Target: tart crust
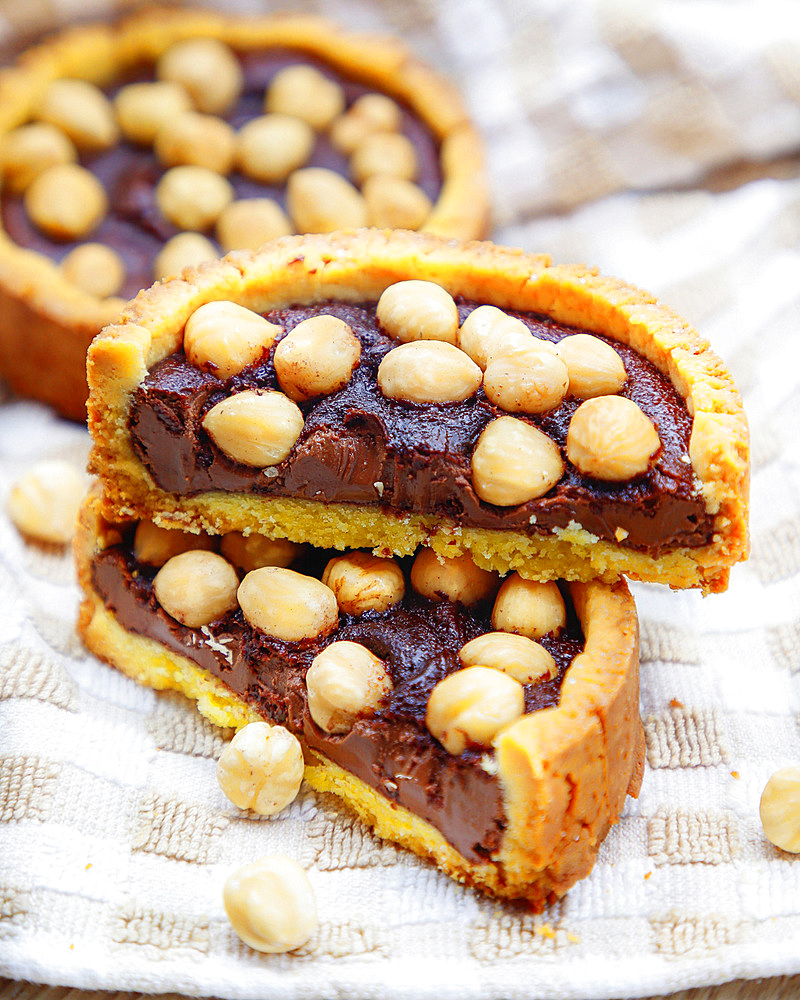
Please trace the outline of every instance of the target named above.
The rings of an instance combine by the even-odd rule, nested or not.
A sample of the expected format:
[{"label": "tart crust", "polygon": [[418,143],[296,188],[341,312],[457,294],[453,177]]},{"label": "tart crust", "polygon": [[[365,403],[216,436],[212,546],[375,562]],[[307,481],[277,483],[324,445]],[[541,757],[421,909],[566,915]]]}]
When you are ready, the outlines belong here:
[{"label": "tart crust", "polygon": [[[638,796],[644,765],[644,737],[638,709],[638,622],[633,600],[623,580],[610,587],[597,582],[570,584],[572,598],[586,638],[584,652],[576,657],[565,676],[559,705],[523,717],[503,730],[495,740],[497,774],[502,788],[507,824],[500,847],[486,863],[470,863],[429,823],[393,802],[318,752],[305,746],[305,778],[315,790],[334,793],[381,837],[398,843],[437,865],[452,878],[496,896],[525,900],[536,911],[541,911],[591,871],[600,843],[620,815],[627,795]],[[211,674],[152,639],[137,635],[123,628],[92,586],[91,564],[95,552],[120,541],[119,532],[102,518],[98,494],[90,495],[81,510],[75,548],[79,579],[83,593],[78,630],[90,650],[138,682],[159,690],[173,689],[196,701],[200,712],[218,726],[238,728],[261,716]]]},{"label": "tart crust", "polygon": [[[503,572],[516,569],[525,577],[612,581],[622,576],[712,592],[726,589],[731,565],[748,555],[749,442],[741,399],[730,375],[702,337],[684,320],[643,291],[581,266],[552,266],[549,258],[482,242],[459,243],[420,234],[363,230],[352,233],[283,238],[254,253],[240,252],[141,293],[124,311],[121,322],[106,329],[89,350],[90,430],[95,441],[90,464],[102,481],[109,518],[148,518],[162,525],[215,533],[241,529],[330,547],[371,548],[406,556],[425,543],[447,557],[469,551],[478,565]],[[386,286],[407,278],[431,279],[455,295],[509,309],[544,314],[563,323],[607,335],[635,349],[665,374],[685,400],[693,421],[689,452],[699,494],[714,523],[713,539],[705,546],[678,548],[656,556],[598,539],[578,524],[546,534],[459,527],[443,516],[395,514],[378,506],[335,504],[219,492],[182,497],[159,490],[134,451],[127,423],[131,396],[154,364],[181,349],[185,320],[204,302],[226,298],[259,312],[334,299],[353,302],[376,300]]]},{"label": "tart crust", "polygon": [[[289,14],[240,19],[217,12],[183,9],[139,14],[114,25],[93,25],[69,29],[22,54],[13,68],[0,75],[0,136],[25,122],[46,86],[56,78],[71,77],[106,86],[142,60],[153,61],[174,42],[193,37],[216,37],[242,52],[284,46],[315,56],[344,74],[405,102],[432,131],[439,143],[443,188],[422,231],[465,240],[486,234],[489,209],[482,144],[455,89],[395,39],[346,31],[321,17]],[[43,255],[16,245],[0,228],[0,374],[18,394],[48,403],[70,419],[85,420],[85,352],[98,330],[119,316],[120,300],[100,300],[75,288],[64,278],[58,266]]]}]

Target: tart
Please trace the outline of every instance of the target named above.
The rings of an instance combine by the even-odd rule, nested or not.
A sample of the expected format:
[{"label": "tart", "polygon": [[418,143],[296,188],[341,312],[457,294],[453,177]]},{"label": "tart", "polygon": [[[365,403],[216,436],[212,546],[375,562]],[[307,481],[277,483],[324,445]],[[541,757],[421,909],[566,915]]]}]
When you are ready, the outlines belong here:
[{"label": "tart", "polygon": [[616,581],[620,576],[718,592],[726,588],[731,565],[747,556],[748,432],[739,394],[727,369],[693,328],[646,293],[582,267],[551,265],[549,259],[486,243],[459,243],[421,234],[363,230],[355,233],[281,238],[256,253],[240,252],[141,293],[92,345],[89,355],[91,465],[102,481],[106,514],[113,518],[153,519],[160,525],[216,533],[238,530],[324,546],[409,555],[424,543],[445,557],[468,553],[481,568],[539,579]]},{"label": "tart", "polygon": [[28,50],[0,78],[0,170],[0,374],[15,392],[49,403],[69,418],[85,420],[85,352],[94,334],[119,315],[122,302],[153,281],[233,248],[252,247],[275,235],[368,225],[410,228],[456,238],[475,238],[486,231],[488,205],[481,146],[458,94],[395,39],[353,34],[313,16],[278,15],[247,19],[187,9],[144,13],[115,24],[72,28]]},{"label": "tart", "polygon": [[[84,502],[75,547],[83,595],[79,629],[89,649],[144,685],[183,692],[214,724],[238,728],[259,718],[286,727],[301,740],[306,759],[305,778],[315,789],[335,793],[382,837],[409,848],[456,879],[499,897],[520,898],[539,912],[590,872],[601,841],[622,812],[627,794],[638,795],[643,767],[643,734],[638,712],[638,629],[634,604],[625,583],[532,584],[513,574],[505,580],[477,568],[468,556],[442,562],[428,549],[405,561],[363,553],[322,552],[252,535],[193,535],[144,522],[110,523],[103,518],[97,493]],[[288,614],[280,591],[296,601]]]}]

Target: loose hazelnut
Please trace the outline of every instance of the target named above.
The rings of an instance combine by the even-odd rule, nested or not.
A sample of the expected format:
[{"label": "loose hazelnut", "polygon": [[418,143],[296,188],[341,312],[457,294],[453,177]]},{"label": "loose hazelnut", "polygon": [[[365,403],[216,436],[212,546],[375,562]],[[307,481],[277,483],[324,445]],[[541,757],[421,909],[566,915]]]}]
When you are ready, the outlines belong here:
[{"label": "loose hazelnut", "polygon": [[314,131],[308,123],[298,118],[283,114],[271,114],[252,119],[239,130],[237,145],[237,159],[241,171],[248,176],[267,184],[283,183],[290,173],[304,165],[311,154],[316,140]]},{"label": "loose hazelnut", "polygon": [[316,656],[306,674],[309,712],[319,727],[330,733],[342,734],[349,731],[359,716],[371,715],[393,688],[392,681],[382,661],[362,645],[346,640],[332,643]]},{"label": "loose hazelnut", "polygon": [[418,171],[417,155],[413,143],[404,135],[399,133],[377,132],[366,136],[354,151],[350,159],[350,172],[355,182],[360,185],[369,177],[379,175],[391,175],[411,182],[416,178]]},{"label": "loose hazelnut", "polygon": [[166,613],[187,627],[198,628],[214,621],[236,606],[236,597],[239,580],[234,568],[222,557],[212,552],[196,549],[173,556],[160,568],[153,581],[154,595]]},{"label": "loose hazelnut", "polygon": [[201,232],[210,228],[234,197],[234,190],[230,183],[216,172],[200,166],[185,165],[171,168],[164,173],[155,190],[155,201],[163,216],[181,229]]},{"label": "loose hazelnut", "polygon": [[273,539],[260,534],[252,533],[248,535],[234,531],[225,534],[221,541],[221,553],[235,566],[245,573],[264,566],[276,566],[286,568],[297,558],[301,550],[300,546],[286,539],[277,538]]},{"label": "loose hazelnut", "polygon": [[458,755],[471,746],[489,747],[499,731],[525,713],[524,690],[522,684],[502,672],[482,666],[471,666],[448,675],[435,686],[429,698],[426,715],[426,727],[451,755]]},{"label": "loose hazelnut", "polygon": [[288,456],[304,426],[303,416],[298,407],[282,393],[275,391],[245,390],[223,400],[210,409],[202,421],[202,425],[219,449],[235,462],[254,467],[264,467],[278,465]]},{"label": "loose hazelnut", "polygon": [[455,346],[459,319],[456,305],[451,295],[440,286],[432,282],[413,279],[395,283],[386,288],[380,296],[376,310],[376,315],[382,328],[392,337],[404,342],[423,340],[443,341]]},{"label": "loose hazelnut", "polygon": [[211,114],[223,114],[233,106],[242,90],[243,76],[239,62],[232,50],[221,41],[211,38],[192,38],[175,43],[161,55],[156,64],[156,74],[159,79],[173,82],[182,86],[189,94],[197,110]]},{"label": "loose hazelnut", "polygon": [[194,533],[177,529],[167,529],[159,526],[148,520],[143,520],[138,523],[134,536],[133,553],[137,562],[161,567],[171,558],[184,552],[195,550],[212,551],[216,545],[216,538],[204,533]]},{"label": "loose hazelnut", "polygon": [[291,399],[300,402],[321,395],[328,395],[340,389],[349,382],[361,356],[361,343],[344,321],[329,315],[319,315],[300,322],[279,342],[274,355],[275,370],[281,387]]},{"label": "loose hazelnut", "polygon": [[377,375],[378,385],[384,397],[418,403],[446,403],[462,401],[473,395],[481,383],[481,370],[462,352],[451,344],[437,341],[418,341],[403,344],[389,352],[380,363]]},{"label": "loose hazelnut", "polygon": [[181,274],[186,268],[196,267],[203,263],[214,260],[220,255],[212,242],[198,232],[182,232],[170,238],[164,245],[156,257],[153,264],[153,279],[158,280]]},{"label": "loose hazelnut", "polygon": [[420,187],[409,181],[389,175],[375,175],[366,179],[362,187],[362,192],[367,204],[369,215],[369,225],[380,228],[417,230],[425,222],[433,207],[430,199]]},{"label": "loose hazelnut", "polygon": [[223,901],[225,910],[234,931],[246,944],[260,952],[269,953],[289,952],[305,944],[317,930],[318,922],[315,897],[306,873],[289,857],[282,855],[261,858],[252,864],[240,868],[227,878],[223,890]]},{"label": "loose hazelnut", "polygon": [[161,126],[185,112],[192,110],[192,102],[186,90],[178,84],[167,81],[150,81],[129,84],[121,88],[115,96],[113,103],[119,127],[126,138],[141,145],[152,145]]},{"label": "loose hazelnut", "polygon": [[384,611],[403,599],[405,588],[405,582],[401,568],[394,559],[379,557],[367,552],[355,551],[331,559],[327,564],[321,580],[334,592],[340,611],[350,615],[359,616],[368,610]]},{"label": "loose hazelnut", "polygon": [[543,582],[527,580],[515,572],[504,581],[496,598],[492,614],[492,624],[496,630],[523,635],[530,639],[538,639],[549,634],[557,635],[563,628],[566,622],[566,611],[564,601],[556,583],[552,581]]},{"label": "loose hazelnut", "polygon": [[497,506],[515,506],[543,496],[560,480],[564,472],[564,464],[558,447],[547,435],[520,419],[509,416],[501,416],[488,424],[481,434],[472,455],[471,465],[473,486],[480,499]]},{"label": "loose hazelnut", "polygon": [[254,627],[274,637],[289,642],[326,635],[338,625],[338,609],[334,593],[318,579],[281,567],[264,566],[247,573],[239,587],[238,600],[247,621]]},{"label": "loose hazelnut", "polygon": [[108,203],[104,188],[91,172],[76,163],[66,163],[47,168],[31,182],[24,194],[25,207],[32,221],[43,231],[54,239],[67,241],[84,238],[98,225],[106,214]]},{"label": "loose hazelnut", "polygon": [[88,294],[101,298],[107,298],[118,293],[126,278],[126,268],[122,258],[112,247],[99,243],[85,243],[78,246],[65,256],[60,265],[62,273],[73,284]]},{"label": "loose hazelnut", "polygon": [[518,348],[528,348],[533,340],[532,334],[522,321],[508,315],[499,308],[489,305],[476,307],[466,318],[457,333],[457,345],[470,356],[475,363],[485,371],[491,355]]},{"label": "loose hazelnut", "polygon": [[447,600],[467,606],[471,606],[491,596],[497,589],[500,581],[496,573],[478,568],[469,554],[452,557],[440,556],[431,549],[423,546],[419,551],[412,566],[410,577],[412,585],[417,592],[433,601]]},{"label": "loose hazelnut", "polygon": [[230,125],[219,117],[190,110],[174,115],[162,125],[155,136],[154,150],[159,161],[165,166],[194,165],[206,168],[221,174],[227,174],[231,169],[234,161],[236,138],[234,131]]},{"label": "loose hazelnut", "polygon": [[596,337],[586,334],[575,334],[562,339],[558,345],[560,354],[567,367],[569,375],[569,394],[578,398],[587,399],[619,392],[626,380],[627,374],[621,357],[610,345]]},{"label": "loose hazelnut", "polygon": [[341,86],[310,65],[297,64],[286,67],[275,74],[266,92],[265,107],[266,112],[288,115],[303,120],[316,130],[326,129],[345,108],[345,96]]},{"label": "loose hazelnut", "polygon": [[289,177],[286,189],[286,203],[288,212],[298,232],[305,233],[325,233],[340,229],[362,228],[368,224],[368,214],[365,200],[358,190],[343,177],[333,171],[323,168],[309,167],[294,171]]},{"label": "loose hazelnut", "polygon": [[77,161],[77,150],[72,142],[61,129],[47,123],[33,122],[21,126],[7,133],[0,144],[0,161],[4,186],[13,194],[21,194],[38,175],[51,166]]},{"label": "loose hazelnut", "polygon": [[224,209],[216,223],[216,237],[225,251],[244,249],[256,249],[269,240],[292,233],[292,226],[287,216],[276,202],[268,198],[249,198],[234,201]]},{"label": "loose hazelnut", "polygon": [[247,809],[260,815],[272,815],[282,810],[296,798],[302,782],[304,771],[303,753],[298,739],[284,727],[259,721],[248,724],[239,730],[223,750],[218,760],[216,773],[218,782],[224,794],[238,808]]},{"label": "loose hazelnut", "polygon": [[227,378],[265,358],[282,328],[268,321],[257,313],[233,302],[222,300],[209,302],[199,307],[186,321],[184,333],[184,348],[187,358],[192,365],[211,372],[220,378]]},{"label": "loose hazelnut", "polygon": [[557,667],[554,658],[542,645],[522,635],[504,632],[491,632],[478,637],[465,644],[459,652],[459,658],[465,667],[480,665],[498,670],[512,677],[523,685],[550,679],[556,675]]},{"label": "loose hazelnut", "polygon": [[569,381],[566,364],[553,353],[537,349],[535,338],[530,338],[529,346],[512,348],[502,353],[492,354],[486,367],[483,381],[484,389],[489,400],[507,412],[544,413],[557,407],[565,397]]},{"label": "loose hazelnut", "polygon": [[118,141],[119,131],[111,104],[101,90],[93,84],[84,80],[61,78],[52,81],[48,86],[37,108],[37,117],[42,121],[60,128],[75,144],[79,149],[94,152],[109,148]]},{"label": "loose hazelnut", "polygon": [[59,544],[67,544],[74,534],[79,508],[86,490],[86,480],[79,470],[69,463],[61,460],[44,460],[34,464],[15,481],[7,501],[7,507],[10,518],[20,532],[38,541]]},{"label": "loose hazelnut", "polygon": [[647,472],[652,459],[661,446],[660,438],[652,422],[636,403],[622,396],[608,395],[587,400],[580,405],[571,418],[567,436],[566,449],[568,460],[585,475],[607,481],[624,481]]},{"label": "loose hazelnut", "polygon": [[763,791],[760,802],[760,817],[765,835],[770,842],[781,850],[794,854],[800,854],[800,767],[789,766],[778,770],[770,777]]}]

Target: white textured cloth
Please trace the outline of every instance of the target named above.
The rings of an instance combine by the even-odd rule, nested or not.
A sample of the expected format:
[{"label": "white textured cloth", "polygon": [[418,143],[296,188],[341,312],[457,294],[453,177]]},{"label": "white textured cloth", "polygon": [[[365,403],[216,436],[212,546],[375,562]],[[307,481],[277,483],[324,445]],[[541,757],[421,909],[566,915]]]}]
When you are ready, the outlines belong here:
[{"label": "white textured cloth", "polygon": [[[647,736],[647,767],[642,792],[606,840],[593,873],[547,913],[535,917],[463,889],[407,853],[379,842],[330,803],[308,792],[278,818],[257,821],[235,811],[216,786],[213,763],[225,739],[180,699],[142,689],[85,653],[73,632],[78,596],[68,554],[26,546],[3,513],[10,483],[37,457],[86,458],[87,434],[34,404],[9,399],[0,405],[0,928],[0,975],[74,986],[237,997],[484,998],[639,996],[729,980],[800,972],[800,858],[780,853],[764,840],[757,813],[761,789],[776,767],[800,763],[800,345],[800,180],[792,170],[723,190],[705,183],[709,170],[745,159],[765,161],[800,149],[800,29],[794,4],[773,0],[663,3],[466,0],[408,0],[400,4],[339,0],[314,7],[353,26],[395,31],[459,82],[487,139],[497,211],[496,239],[569,261],[586,262],[654,292],[698,326],[733,370],[745,398],[753,437],[752,559],[734,571],[728,593],[707,598],[656,587],[635,587],[642,628],[641,709]],[[258,956],[236,940],[221,908],[221,884],[233,868],[273,851],[288,853],[307,867],[318,899],[321,929],[308,945],[292,956]],[[0,18],[18,26],[32,6],[0,2]]]}]

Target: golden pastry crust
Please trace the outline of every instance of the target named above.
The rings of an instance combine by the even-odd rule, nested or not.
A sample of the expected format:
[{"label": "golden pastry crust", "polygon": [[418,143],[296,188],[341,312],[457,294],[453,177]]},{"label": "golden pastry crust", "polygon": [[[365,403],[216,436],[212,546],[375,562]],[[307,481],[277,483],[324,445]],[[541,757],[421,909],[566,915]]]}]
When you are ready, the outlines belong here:
[{"label": "golden pastry crust", "polygon": [[[325,19],[308,15],[285,14],[253,18],[235,17],[212,11],[174,9],[137,14],[115,25],[91,25],[70,29],[22,54],[13,68],[0,75],[0,140],[10,130],[26,122],[49,82],[66,76],[106,86],[143,61],[153,61],[173,43],[193,37],[215,37],[244,52],[276,47],[294,48],[318,58],[352,79],[356,79],[406,103],[433,132],[440,144],[442,189],[422,231],[467,240],[485,235],[489,217],[488,190],[481,140],[469,120],[463,101],[450,83],[418,60],[404,44],[393,38],[346,31]],[[100,328],[118,317],[122,303],[115,299],[102,301],[72,286],[55,263],[37,252],[18,247],[0,227],[0,374],[16,393],[48,403],[72,419],[85,420],[85,351]]]},{"label": "golden pastry crust", "polygon": [[[586,637],[585,651],[575,658],[565,677],[559,706],[526,716],[508,726],[495,740],[497,766],[508,824],[498,851],[486,864],[471,863],[449,844],[438,830],[405,808],[392,802],[320,753],[305,747],[306,779],[313,788],[337,795],[383,838],[392,840],[433,862],[454,879],[500,897],[524,899],[537,912],[561,897],[576,881],[590,873],[601,841],[621,814],[627,795],[638,796],[644,765],[644,737],[638,710],[638,623],[633,600],[624,581],[610,587],[594,582],[571,584],[572,597]],[[154,640],[124,630],[92,585],[91,564],[96,551],[120,541],[120,534],[102,518],[97,493],[83,505],[75,547],[79,579],[83,593],[78,630],[90,650],[137,681],[159,690],[174,689],[195,700],[200,712],[218,726],[238,728],[259,717],[255,710],[234,694],[222,682]]]},{"label": "golden pastry crust", "polygon": [[[748,555],[749,442],[741,399],[730,375],[695,329],[648,294],[582,266],[552,266],[548,258],[481,242],[461,244],[418,234],[364,230],[355,233],[284,238],[255,253],[238,253],[141,293],[125,310],[121,322],[106,329],[89,351],[90,427],[95,442],[90,465],[102,480],[109,516],[155,519],[160,524],[216,533],[241,529],[325,546],[387,549],[407,555],[423,542],[446,556],[469,551],[480,566],[530,577],[613,581],[621,576],[714,592],[726,589],[731,565]],[[411,277],[432,280],[456,295],[505,308],[546,314],[556,320],[613,337],[646,357],[672,381],[694,418],[689,451],[700,495],[714,522],[713,540],[703,547],[680,548],[655,556],[600,540],[576,523],[549,535],[460,527],[436,515],[395,515],[380,508],[215,492],[184,498],[159,490],[134,452],[127,426],[130,397],[154,364],[181,348],[185,321],[202,303],[225,298],[259,311],[333,299],[352,301],[375,300],[389,284]]]}]

